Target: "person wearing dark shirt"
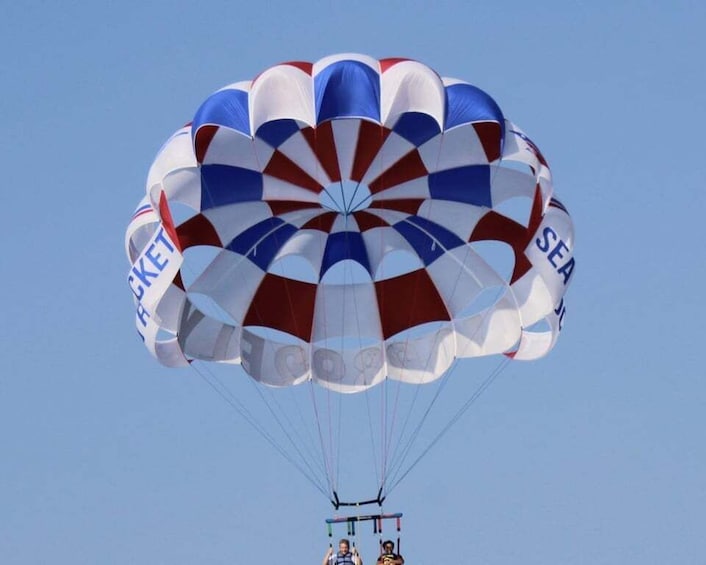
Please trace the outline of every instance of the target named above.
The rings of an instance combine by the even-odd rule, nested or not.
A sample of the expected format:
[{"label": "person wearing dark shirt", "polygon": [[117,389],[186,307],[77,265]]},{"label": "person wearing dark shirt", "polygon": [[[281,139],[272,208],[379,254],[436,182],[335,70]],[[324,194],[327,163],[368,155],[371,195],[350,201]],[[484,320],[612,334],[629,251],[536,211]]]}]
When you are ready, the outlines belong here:
[{"label": "person wearing dark shirt", "polygon": [[405,561],[403,557],[399,554],[394,553],[394,543],[390,540],[386,540],[382,545],[383,553],[378,557],[377,561],[377,565],[403,565]]}]

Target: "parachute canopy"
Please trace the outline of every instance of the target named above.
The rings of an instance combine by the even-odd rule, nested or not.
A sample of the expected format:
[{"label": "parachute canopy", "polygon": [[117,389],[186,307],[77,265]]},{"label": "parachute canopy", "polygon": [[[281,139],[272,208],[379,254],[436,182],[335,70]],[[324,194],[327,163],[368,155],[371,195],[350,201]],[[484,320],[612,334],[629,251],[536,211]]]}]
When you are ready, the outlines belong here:
[{"label": "parachute canopy", "polygon": [[311,381],[337,392],[361,392],[387,379],[417,384],[439,379],[457,358],[502,354],[518,359],[535,359],[547,353],[557,341],[564,312],[562,301],[574,268],[572,222],[565,207],[554,197],[548,164],[535,144],[507,118],[492,97],[469,83],[442,77],[420,62],[399,58],[378,60],[360,54],[342,54],[313,62],[290,62],[271,67],[250,81],[234,83],[208,96],[190,123],[176,131],[159,151],[148,175],[146,193],[127,228],[126,247],[132,265],[127,278],[136,302],[136,324],[147,348],[165,366],[184,366],[194,359],[239,364],[256,380],[276,388]]}]

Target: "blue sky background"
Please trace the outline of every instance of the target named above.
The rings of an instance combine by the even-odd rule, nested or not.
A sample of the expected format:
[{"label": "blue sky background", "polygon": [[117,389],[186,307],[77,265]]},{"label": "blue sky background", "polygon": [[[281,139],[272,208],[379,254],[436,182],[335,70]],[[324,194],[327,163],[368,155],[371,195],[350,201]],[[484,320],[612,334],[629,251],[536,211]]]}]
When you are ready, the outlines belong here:
[{"label": "blue sky background", "polygon": [[[404,512],[403,551],[410,565],[430,565],[441,558],[490,565],[698,564],[706,560],[706,382],[703,365],[706,259],[703,133],[706,127],[702,57],[706,49],[706,6],[701,2],[464,1],[324,2],[96,2],[67,0],[62,2],[2,2],[0,96],[3,233],[0,398],[0,562],[10,564],[242,564],[273,560],[318,565],[328,544],[324,521],[333,512],[330,504],[258,437],[193,371],[169,371],[151,359],[135,335],[123,242],[125,226],[141,196],[150,161],[171,132],[191,118],[200,101],[217,88],[285,60],[316,60],[330,53],[357,51],[377,57],[406,56],[485,89],[538,144],[552,167],[557,194],[572,213],[577,229],[576,268],[563,335],[552,355],[535,363],[511,364],[465,416],[392,494],[385,510]],[[366,527],[358,537],[368,565],[373,563],[376,541]]]}]

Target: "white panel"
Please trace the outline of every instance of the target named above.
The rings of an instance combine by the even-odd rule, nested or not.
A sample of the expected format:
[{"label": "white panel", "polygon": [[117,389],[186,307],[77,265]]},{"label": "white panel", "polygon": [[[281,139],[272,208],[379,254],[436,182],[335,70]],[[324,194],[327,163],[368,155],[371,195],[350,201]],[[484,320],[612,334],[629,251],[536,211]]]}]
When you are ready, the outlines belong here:
[{"label": "white panel", "polygon": [[416,61],[405,61],[394,64],[381,75],[381,118],[384,125],[391,128],[403,112],[419,112],[427,114],[433,117],[439,125],[439,129],[443,129],[445,106],[445,89],[438,75],[431,69],[425,65]]},{"label": "white panel", "polygon": [[419,153],[426,167],[430,173],[464,166],[488,163],[487,156],[475,130],[471,124],[465,124],[445,132],[432,138],[419,147]]},{"label": "white panel", "polygon": [[330,232],[332,234],[340,232],[348,232],[352,231],[355,232],[359,231],[358,225],[354,217],[350,215],[337,214],[331,227]]},{"label": "white panel", "polygon": [[365,347],[348,349],[332,349],[313,346],[311,364],[313,377],[319,385],[339,393],[354,393],[363,391],[383,381],[385,377],[385,369],[383,347],[382,343]]},{"label": "white panel", "polygon": [[377,274],[385,278],[384,273],[378,273],[378,268],[387,254],[396,251],[407,251],[414,256],[417,257],[416,253],[406,240],[398,231],[391,227],[376,227],[362,233],[369,259],[372,273]]},{"label": "white panel", "polygon": [[400,340],[393,338],[386,342],[386,355],[388,370],[388,378],[415,384],[421,384],[433,381],[441,377],[451,366],[454,360],[456,351],[455,337],[450,324],[444,324],[442,327],[420,337]]},{"label": "white panel", "polygon": [[149,171],[147,179],[147,188],[160,183],[167,174],[175,170],[197,166],[191,139],[191,127],[186,127],[180,129],[172,135],[162,147],[158,153]]},{"label": "white panel", "polygon": [[256,155],[252,138],[226,127],[219,127],[209,144],[208,148],[203,160],[203,164],[219,164],[233,166],[253,170],[261,170],[261,165]]},{"label": "white panel", "polygon": [[182,289],[173,284],[165,291],[162,298],[156,308],[155,312],[155,316],[163,330],[176,334],[177,332],[182,312],[182,308],[186,300],[186,295]]},{"label": "white panel", "polygon": [[222,251],[204,271],[192,285],[189,291],[204,294],[210,297],[240,325],[248,310],[252,299],[265,273],[260,268],[245,257],[229,251]]},{"label": "white panel", "polygon": [[326,186],[332,182],[321,165],[318,158],[305,138],[300,132],[294,134],[278,147],[278,150],[290,159],[310,176],[323,186]]},{"label": "white panel", "polygon": [[228,245],[235,237],[250,227],[272,216],[271,210],[265,202],[255,201],[257,202],[244,202],[208,209],[203,214],[211,223],[214,227],[224,245]]},{"label": "white panel", "polygon": [[374,208],[376,209],[371,208],[366,210],[366,211],[380,218],[392,226],[396,223],[403,221],[409,218],[409,214],[395,210],[389,210]]},{"label": "white panel", "polygon": [[359,119],[348,119],[345,118],[332,120],[332,129],[341,176],[343,180],[350,179],[358,138],[359,128],[361,123]]},{"label": "white panel", "polygon": [[451,86],[457,84],[470,84],[467,82],[456,78],[448,77],[442,77],[442,83],[443,83],[445,87]]},{"label": "white panel", "polygon": [[557,302],[544,281],[536,269],[532,269],[511,285],[512,291],[518,303],[523,327],[527,327],[543,319],[554,307]]},{"label": "white panel", "polygon": [[156,316],[156,308],[169,288],[183,262],[183,256],[171,239],[164,226],[160,225],[133,263],[127,277],[128,284],[137,300],[150,316]]},{"label": "white panel", "polygon": [[536,178],[539,179],[543,189],[543,198],[547,203],[552,193],[551,173],[548,167],[541,164],[537,155],[535,148],[521,136],[528,137],[512,122],[505,120],[506,133],[504,141],[502,159],[505,161],[515,161],[529,165],[535,172]]},{"label": "white panel", "polygon": [[321,215],[323,211],[321,208],[306,208],[308,209],[298,210],[283,213],[277,216],[284,221],[297,227],[301,227],[314,218]]},{"label": "white panel", "polygon": [[237,90],[242,91],[248,93],[251,87],[252,81],[248,80],[244,81],[239,81],[225,86],[217,90],[216,92],[219,92],[227,90]]},{"label": "white panel", "polygon": [[495,286],[505,286],[504,282],[486,262],[469,247],[465,246],[448,252],[441,256],[427,267],[427,271],[440,294],[449,312],[454,316],[473,303],[483,289]]},{"label": "white panel", "polygon": [[240,338],[241,328],[227,324],[206,316],[192,305],[190,303],[182,315],[179,336],[179,340],[186,354],[190,357],[202,360],[235,363],[239,361],[240,353]]},{"label": "white panel", "polygon": [[268,164],[275,150],[274,148],[261,138],[256,137],[252,139],[252,144],[257,164],[256,170],[262,171]]},{"label": "white panel", "polygon": [[[144,196],[136,208],[132,218],[126,230],[125,239],[125,250],[130,262],[133,263],[136,258],[145,246],[147,242],[152,236],[159,225],[159,217],[152,207],[148,196]],[[142,211],[138,211],[149,204],[150,208]]]},{"label": "white panel", "polygon": [[317,193],[271,176],[263,175],[263,200],[288,200],[296,202],[306,202],[319,203],[319,196]]},{"label": "white panel", "polygon": [[201,178],[199,169],[195,167],[173,171],[166,175],[162,183],[162,187],[167,196],[170,203],[175,202],[179,202],[198,212],[201,207]]},{"label": "white panel", "polygon": [[556,309],[552,310],[544,320],[550,328],[548,330],[540,331],[523,331],[520,341],[514,354],[513,358],[517,360],[531,360],[539,358],[547,354],[554,346],[560,334],[562,322],[565,312],[565,306],[563,300]]},{"label": "white panel", "polygon": [[514,360],[533,360],[542,357],[551,350],[555,343],[559,334],[551,331],[537,332],[523,331],[517,350],[513,356]]},{"label": "white panel", "polygon": [[249,102],[251,127],[253,132],[257,132],[258,128],[264,123],[274,120],[288,118],[303,122],[309,125],[315,125],[313,86],[311,76],[295,66],[285,64],[269,68],[257,77],[251,86]]},{"label": "white panel", "polygon": [[375,201],[395,199],[418,198],[426,199],[430,198],[430,195],[427,175],[419,178],[393,186],[377,193],[373,197]]},{"label": "white panel", "polygon": [[510,297],[506,296],[491,308],[480,314],[461,319],[455,320],[457,344],[459,357],[474,357],[501,353],[510,349],[519,340],[521,333],[521,324],[518,310]]},{"label": "white panel", "polygon": [[509,168],[499,167],[493,166],[491,170],[491,200],[494,206],[515,197],[533,197],[536,185],[536,180],[533,175]]},{"label": "white panel", "polygon": [[523,303],[522,310],[523,322],[526,327],[548,315],[559,302],[565,293],[572,276],[575,263],[573,257],[573,226],[568,215],[559,209],[550,207],[533,239],[526,250],[526,254],[533,266],[532,270],[513,284],[513,290]]},{"label": "white panel", "polygon": [[241,338],[241,362],[243,369],[256,380],[269,386],[278,387],[295,385],[304,382],[310,377],[309,366],[309,345],[300,340],[296,340],[291,343],[286,343],[264,338],[244,329]]},{"label": "white panel", "polygon": [[321,59],[313,64],[312,74],[314,77],[325,68],[339,61],[344,61],[349,60],[361,62],[367,65],[377,72],[379,72],[379,61],[369,56],[356,53],[342,53],[328,56]]},{"label": "white panel", "polygon": [[189,367],[189,362],[182,351],[180,346],[176,338],[172,338],[164,340],[158,340],[154,342],[154,346],[151,350],[160,363],[165,366],[172,368],[185,367]]},{"label": "white panel", "polygon": [[317,291],[312,333],[312,342],[319,342],[343,336],[355,346],[367,345],[372,341],[382,341],[382,332],[375,288],[371,282],[347,285],[341,284],[320,284]]},{"label": "white panel", "polygon": [[469,204],[442,200],[427,200],[421,204],[420,208],[416,215],[427,219],[442,226],[455,234],[464,241],[468,241],[472,232],[478,221],[487,211],[487,209]]},{"label": "white panel", "polygon": [[[326,244],[328,234],[318,230],[313,230],[305,229],[294,234],[282,247],[275,257],[275,261],[279,260],[291,255],[301,256],[307,260],[311,265],[313,270],[317,275],[320,271],[322,259]],[[276,272],[272,268],[271,272]]]}]

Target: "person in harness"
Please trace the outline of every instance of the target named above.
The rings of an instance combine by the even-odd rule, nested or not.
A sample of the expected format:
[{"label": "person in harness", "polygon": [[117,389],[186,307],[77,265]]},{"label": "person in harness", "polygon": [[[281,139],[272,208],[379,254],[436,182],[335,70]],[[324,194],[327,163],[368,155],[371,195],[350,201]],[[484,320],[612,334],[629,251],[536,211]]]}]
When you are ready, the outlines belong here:
[{"label": "person in harness", "polygon": [[377,565],[404,565],[404,558],[399,554],[394,553],[394,543],[390,540],[385,540],[382,545],[383,553],[378,557],[377,561]]},{"label": "person in harness", "polygon": [[332,546],[330,546],[322,562],[322,565],[363,565],[362,560],[355,546],[350,550],[350,543],[348,539],[341,539],[339,542],[339,548],[338,552],[334,554]]}]

